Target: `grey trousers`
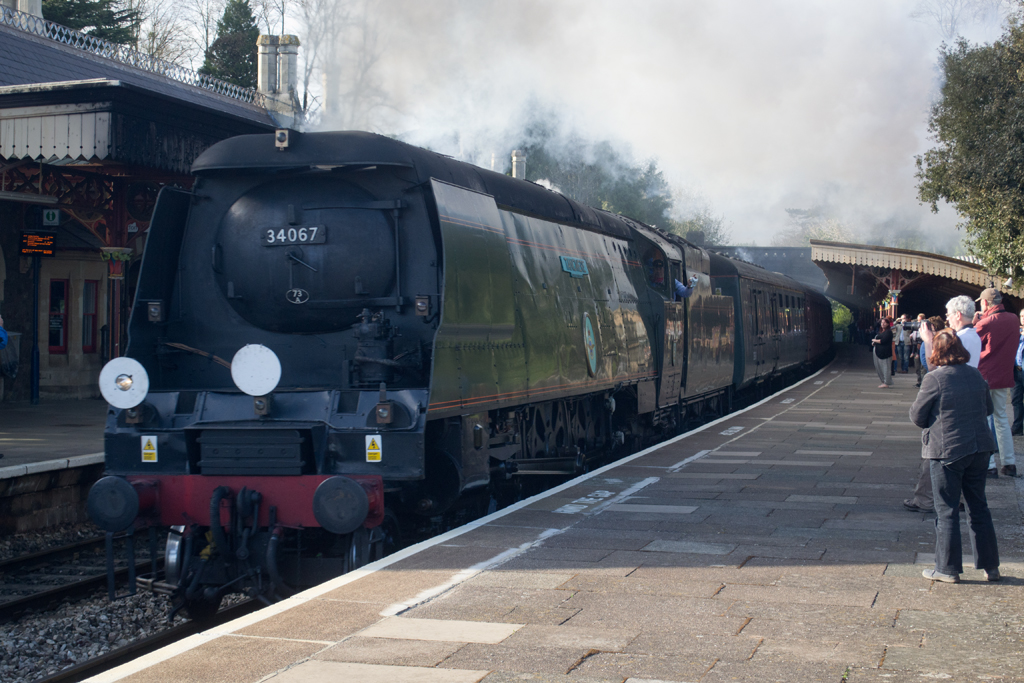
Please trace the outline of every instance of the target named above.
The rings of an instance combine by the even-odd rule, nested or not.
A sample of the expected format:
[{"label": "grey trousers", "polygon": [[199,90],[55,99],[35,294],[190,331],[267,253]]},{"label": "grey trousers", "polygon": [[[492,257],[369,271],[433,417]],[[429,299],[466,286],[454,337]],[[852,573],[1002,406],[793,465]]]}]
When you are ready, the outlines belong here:
[{"label": "grey trousers", "polygon": [[934,509],[934,501],[931,474],[930,460],[922,458],[918,481],[914,490],[912,502],[922,508],[929,509]]},{"label": "grey trousers", "polygon": [[888,358],[882,359],[877,357],[877,356],[872,349],[872,356],[875,368],[881,382],[887,385],[892,385],[892,379],[891,368],[892,358]]}]

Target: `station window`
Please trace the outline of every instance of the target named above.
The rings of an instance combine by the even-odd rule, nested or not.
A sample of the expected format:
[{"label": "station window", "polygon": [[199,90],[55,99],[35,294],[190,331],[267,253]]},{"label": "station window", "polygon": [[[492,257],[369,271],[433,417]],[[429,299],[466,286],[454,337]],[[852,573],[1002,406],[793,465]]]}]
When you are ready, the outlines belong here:
[{"label": "station window", "polygon": [[65,279],[54,279],[50,281],[48,346],[50,354],[66,354],[68,349],[67,344],[68,321],[67,316],[67,310],[69,287],[69,281]]},{"label": "station window", "polygon": [[85,280],[83,287],[83,308],[82,331],[82,353],[96,353],[98,299],[99,281],[93,280]]}]

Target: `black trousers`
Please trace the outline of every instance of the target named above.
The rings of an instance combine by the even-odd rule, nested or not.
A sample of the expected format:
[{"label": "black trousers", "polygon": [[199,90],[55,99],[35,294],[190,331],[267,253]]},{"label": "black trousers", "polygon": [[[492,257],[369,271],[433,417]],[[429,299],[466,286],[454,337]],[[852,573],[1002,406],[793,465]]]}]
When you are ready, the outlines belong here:
[{"label": "black trousers", "polygon": [[985,494],[985,487],[989,458],[988,453],[977,453],[951,462],[947,461],[931,460],[930,465],[936,515],[935,570],[945,574],[959,574],[963,572],[959,509],[961,492],[966,503],[971,542],[975,561],[975,568],[989,570],[998,568],[999,562],[997,542],[994,527]]},{"label": "black trousers", "polygon": [[1013,408],[1013,419],[1011,429],[1014,432],[1019,432],[1024,426],[1024,372],[1019,365],[1014,367],[1014,376],[1015,384],[1012,390],[1011,401]]}]

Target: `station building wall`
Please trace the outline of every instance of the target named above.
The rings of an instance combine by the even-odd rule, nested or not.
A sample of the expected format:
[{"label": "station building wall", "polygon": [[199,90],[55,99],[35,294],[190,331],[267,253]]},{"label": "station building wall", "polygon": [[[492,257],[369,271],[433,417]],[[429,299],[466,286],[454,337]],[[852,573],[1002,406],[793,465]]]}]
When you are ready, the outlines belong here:
[{"label": "station building wall", "polygon": [[[97,379],[104,362],[104,327],[109,330],[107,265],[97,248],[58,249],[55,257],[41,258],[38,314],[40,363],[40,400],[99,398]],[[31,370],[33,281],[32,258],[19,256],[20,231],[32,228],[32,206],[20,203],[0,201],[0,252],[2,259],[0,270],[0,314],[9,333],[17,333],[18,363],[14,379],[0,369],[0,401],[28,401],[31,395]]]}]

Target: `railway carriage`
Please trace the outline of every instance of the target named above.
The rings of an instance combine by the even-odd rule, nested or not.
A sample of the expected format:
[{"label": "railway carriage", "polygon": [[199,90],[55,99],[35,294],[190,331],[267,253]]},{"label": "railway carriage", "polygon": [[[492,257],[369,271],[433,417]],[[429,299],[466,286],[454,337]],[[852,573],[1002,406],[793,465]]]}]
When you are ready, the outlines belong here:
[{"label": "railway carriage", "polygon": [[[692,418],[725,412],[738,392],[750,392],[828,355],[825,300],[785,277],[708,252],[654,228],[573,202],[556,192],[366,132],[306,134],[280,130],[277,136],[243,136],[217,144],[196,160],[194,190],[163,189],[148,235],[130,323],[126,358],[112,360],[101,374],[101,389],[111,405],[106,428],[106,476],[89,493],[89,514],[108,533],[145,524],[169,528],[166,576],[151,583],[198,617],[209,613],[227,592],[244,591],[267,601],[378,557],[409,528],[442,528],[516,498],[554,476],[572,475],[677,431]],[[674,283],[697,277],[690,297],[676,301]]]}]

